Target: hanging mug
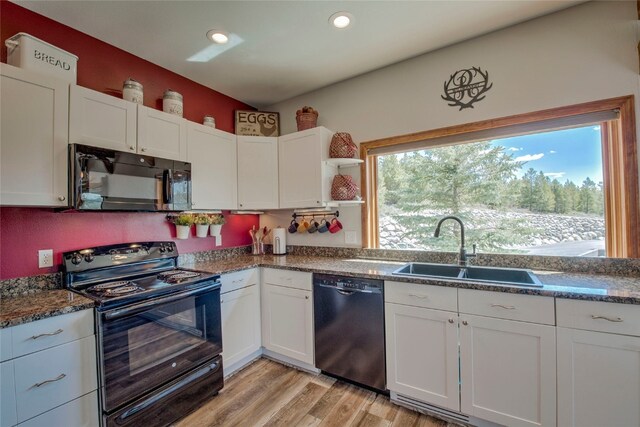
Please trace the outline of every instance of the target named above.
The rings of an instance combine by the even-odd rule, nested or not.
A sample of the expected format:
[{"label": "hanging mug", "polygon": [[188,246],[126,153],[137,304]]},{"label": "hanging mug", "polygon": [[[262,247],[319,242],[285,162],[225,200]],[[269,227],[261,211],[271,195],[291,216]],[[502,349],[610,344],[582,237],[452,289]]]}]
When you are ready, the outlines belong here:
[{"label": "hanging mug", "polygon": [[291,222],[290,226],[288,227],[288,231],[291,233],[296,233],[299,225],[295,220],[294,218]]},{"label": "hanging mug", "polygon": [[323,218],[320,223],[318,230],[319,233],[324,233],[329,231],[329,224],[325,218]]},{"label": "hanging mug", "polygon": [[340,221],[336,218],[333,218],[329,227],[329,229],[330,233],[334,234],[342,230],[343,226]]},{"label": "hanging mug", "polygon": [[312,218],[311,222],[310,220],[310,225],[308,229],[307,228],[307,232],[311,234],[317,232],[320,224]]}]

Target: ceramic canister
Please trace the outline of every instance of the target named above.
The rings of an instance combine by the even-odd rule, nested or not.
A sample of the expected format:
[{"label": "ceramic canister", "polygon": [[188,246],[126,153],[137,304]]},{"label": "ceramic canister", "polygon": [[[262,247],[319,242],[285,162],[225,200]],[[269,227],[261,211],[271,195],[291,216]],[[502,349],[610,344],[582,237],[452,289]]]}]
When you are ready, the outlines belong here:
[{"label": "ceramic canister", "polygon": [[183,115],[183,98],[181,94],[170,89],[169,89],[164,92],[163,99],[163,111],[172,114],[182,117]]},{"label": "ceramic canister", "polygon": [[123,84],[123,99],[134,103],[143,104],[143,85],[133,79],[129,78]]},{"label": "ceramic canister", "polygon": [[211,116],[207,115],[205,115],[203,121],[203,125],[206,126],[214,128],[216,127],[215,122],[215,118]]}]

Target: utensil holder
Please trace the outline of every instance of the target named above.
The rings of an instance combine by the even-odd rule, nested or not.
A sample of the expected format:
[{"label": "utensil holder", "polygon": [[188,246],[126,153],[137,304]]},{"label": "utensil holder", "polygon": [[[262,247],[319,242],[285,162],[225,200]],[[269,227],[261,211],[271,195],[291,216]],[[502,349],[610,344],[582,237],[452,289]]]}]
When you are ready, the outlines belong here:
[{"label": "utensil holder", "polygon": [[262,255],[265,253],[264,250],[264,243],[261,241],[254,240],[252,243],[252,255]]}]

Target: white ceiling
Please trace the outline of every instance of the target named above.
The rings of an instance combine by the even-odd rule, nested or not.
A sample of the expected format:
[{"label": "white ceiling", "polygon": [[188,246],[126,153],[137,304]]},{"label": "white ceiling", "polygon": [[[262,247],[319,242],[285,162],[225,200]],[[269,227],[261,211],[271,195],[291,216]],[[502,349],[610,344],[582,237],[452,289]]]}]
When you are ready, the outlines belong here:
[{"label": "white ceiling", "polygon": [[[580,3],[575,0],[544,1],[540,0],[404,1],[97,1],[30,1],[14,0],[17,4],[65,24],[230,96],[257,107],[266,106],[396,62]],[[206,39],[205,33],[214,27],[239,36],[243,41],[222,52]],[[336,11],[348,11],[354,15],[354,25],[340,31],[329,25],[328,18]],[[199,52],[200,62],[192,61]]]}]

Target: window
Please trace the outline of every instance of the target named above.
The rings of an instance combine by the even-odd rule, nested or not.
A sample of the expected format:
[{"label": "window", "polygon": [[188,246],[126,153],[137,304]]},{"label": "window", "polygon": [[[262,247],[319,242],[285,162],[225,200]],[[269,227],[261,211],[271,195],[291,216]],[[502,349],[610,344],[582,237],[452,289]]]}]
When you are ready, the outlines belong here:
[{"label": "window", "polygon": [[456,251],[460,242],[453,225],[443,228],[443,238],[433,238],[436,222],[445,215],[459,215],[467,225],[467,243],[477,243],[481,252],[541,255],[638,257],[638,187],[637,161],[632,96],[409,135],[361,144],[361,154],[365,162],[365,183],[364,234],[367,247]]}]

